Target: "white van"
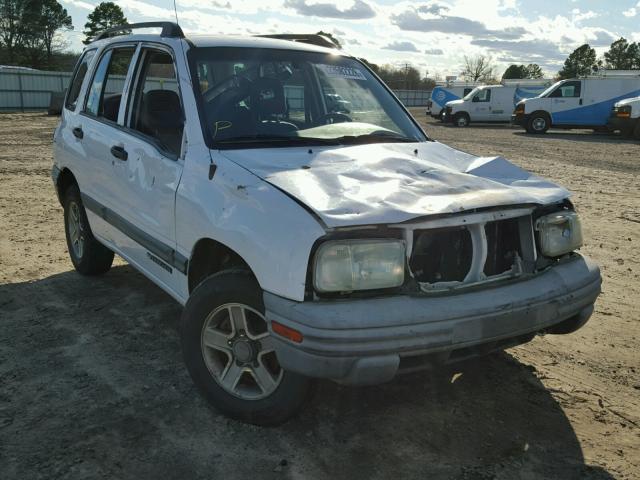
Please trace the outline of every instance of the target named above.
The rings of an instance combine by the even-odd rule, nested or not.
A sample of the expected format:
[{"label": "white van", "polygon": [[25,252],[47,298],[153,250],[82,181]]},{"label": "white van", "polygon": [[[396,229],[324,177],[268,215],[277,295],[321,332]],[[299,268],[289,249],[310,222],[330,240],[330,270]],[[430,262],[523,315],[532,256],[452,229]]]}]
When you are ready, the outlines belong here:
[{"label": "white van", "polygon": [[607,126],[612,131],[620,131],[625,136],[633,136],[635,139],[640,140],[640,95],[639,97],[627,98],[615,103],[608,121]]},{"label": "white van", "polygon": [[470,93],[475,88],[482,84],[478,82],[454,81],[450,81],[446,82],[438,82],[432,91],[430,99],[427,103],[426,115],[442,119],[444,112],[446,103],[450,101],[461,99]]},{"label": "white van", "polygon": [[539,97],[526,99],[518,103],[512,117],[512,122],[525,128],[528,133],[544,133],[550,128],[585,128],[602,129],[606,128],[611,111],[615,103],[623,99],[640,95],[640,71],[606,71],[597,75],[565,80],[556,83],[543,92]]},{"label": "white van", "polygon": [[524,99],[537,96],[551,84],[550,80],[541,79],[539,80],[519,80],[515,81],[505,80],[501,84],[477,87],[462,99],[451,101],[446,104],[443,118],[444,122],[451,122],[460,127],[466,126],[471,122],[509,122],[511,118],[511,113],[516,104]]}]

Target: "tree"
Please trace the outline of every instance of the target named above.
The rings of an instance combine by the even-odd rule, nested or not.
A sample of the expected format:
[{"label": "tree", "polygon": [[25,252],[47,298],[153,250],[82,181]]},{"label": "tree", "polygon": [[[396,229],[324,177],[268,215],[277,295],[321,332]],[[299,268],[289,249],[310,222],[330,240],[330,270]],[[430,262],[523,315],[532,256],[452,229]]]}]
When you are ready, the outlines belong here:
[{"label": "tree", "polygon": [[36,68],[49,67],[52,62],[52,56],[61,50],[61,44],[58,32],[62,29],[73,29],[71,18],[66,11],[56,0],[0,0],[0,10],[2,14],[0,21],[0,61],[20,65]]},{"label": "tree", "polygon": [[544,75],[540,66],[536,64],[522,65],[516,65],[512,64],[507,68],[502,77],[502,79],[536,79],[543,78]]},{"label": "tree", "polygon": [[502,77],[503,80],[508,79],[522,79],[527,78],[527,73],[525,65],[517,65],[511,64],[505,71]]},{"label": "tree", "polygon": [[530,64],[526,66],[527,74],[526,78],[533,79],[539,79],[544,78],[544,74],[541,68],[538,64]]},{"label": "tree", "polygon": [[21,43],[23,34],[25,30],[23,23],[26,4],[25,0],[0,0],[0,45],[6,50],[8,63],[13,64],[15,60],[15,53],[17,46]]},{"label": "tree", "polygon": [[102,31],[109,28],[121,25],[127,24],[127,20],[121,8],[113,2],[101,2],[87,17],[88,20],[85,24],[84,34],[86,38],[83,41],[84,44],[88,44]]},{"label": "tree", "polygon": [[636,43],[630,43],[623,37],[620,38],[612,43],[609,50],[604,54],[606,68],[617,70],[621,70],[640,69],[640,44]]},{"label": "tree", "polygon": [[470,81],[494,81],[494,67],[492,58],[490,56],[480,55],[473,57],[469,57],[465,55],[464,58],[465,65],[461,75]]},{"label": "tree", "polygon": [[563,66],[558,75],[560,79],[573,78],[590,74],[598,69],[599,65],[596,59],[596,51],[588,44],[584,44],[572,52],[565,61]]},{"label": "tree", "polygon": [[72,19],[68,14],[66,9],[56,0],[28,0],[24,16],[24,25],[29,27],[25,32],[23,38],[24,43],[33,54],[46,55],[47,63],[50,62],[54,48],[54,40],[59,30],[64,29],[70,30],[73,29]]}]

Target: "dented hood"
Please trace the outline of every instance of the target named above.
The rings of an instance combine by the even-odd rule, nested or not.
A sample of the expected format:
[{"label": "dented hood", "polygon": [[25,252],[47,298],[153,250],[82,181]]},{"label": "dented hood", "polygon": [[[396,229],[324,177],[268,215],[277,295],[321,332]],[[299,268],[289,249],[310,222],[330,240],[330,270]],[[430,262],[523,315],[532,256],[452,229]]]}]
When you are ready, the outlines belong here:
[{"label": "dented hood", "polygon": [[223,155],[307,205],[329,227],[398,223],[428,215],[458,212],[478,208],[519,204],[548,204],[567,198],[569,194],[564,188],[527,172],[501,157],[477,157],[435,142],[410,144],[376,144],[336,147],[249,149],[221,151]]}]

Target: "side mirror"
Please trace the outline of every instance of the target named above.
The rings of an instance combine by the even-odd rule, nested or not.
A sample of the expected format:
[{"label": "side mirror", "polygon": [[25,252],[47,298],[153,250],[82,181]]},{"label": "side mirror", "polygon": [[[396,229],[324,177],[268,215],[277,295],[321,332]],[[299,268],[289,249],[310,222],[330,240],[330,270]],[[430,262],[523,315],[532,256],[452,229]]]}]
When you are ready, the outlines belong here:
[{"label": "side mirror", "polygon": [[477,103],[475,102],[479,102],[479,98],[478,96],[474,96],[472,99],[472,102]]}]

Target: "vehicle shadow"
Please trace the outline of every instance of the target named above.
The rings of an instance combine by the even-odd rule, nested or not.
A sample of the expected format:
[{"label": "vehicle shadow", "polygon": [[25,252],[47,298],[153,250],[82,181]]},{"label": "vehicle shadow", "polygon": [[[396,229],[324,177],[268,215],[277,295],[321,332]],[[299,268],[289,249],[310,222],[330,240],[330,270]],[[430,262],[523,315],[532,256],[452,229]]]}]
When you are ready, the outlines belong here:
[{"label": "vehicle shadow", "polygon": [[406,375],[380,387],[348,388],[326,381],[318,382],[316,395],[297,418],[278,428],[261,428],[229,420],[208,406],[196,391],[182,363],[177,327],[181,309],[170,297],[128,266],[118,266],[102,277],[86,278],[69,271],[31,282],[0,285],[0,478],[177,478],[332,478],[527,479],[614,478],[602,468],[586,465],[579,442],[563,409],[536,376],[535,370],[506,354],[496,354],[441,372]]}]

